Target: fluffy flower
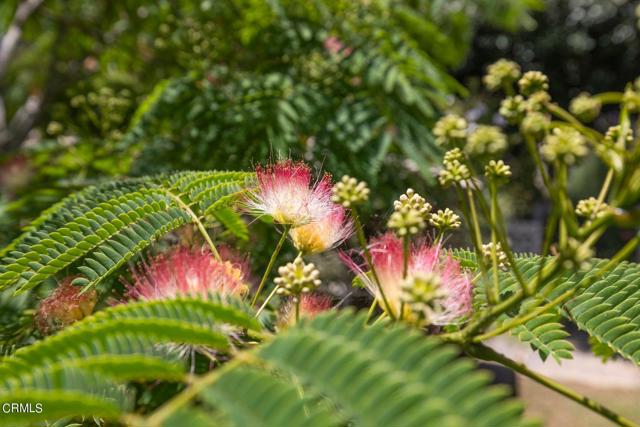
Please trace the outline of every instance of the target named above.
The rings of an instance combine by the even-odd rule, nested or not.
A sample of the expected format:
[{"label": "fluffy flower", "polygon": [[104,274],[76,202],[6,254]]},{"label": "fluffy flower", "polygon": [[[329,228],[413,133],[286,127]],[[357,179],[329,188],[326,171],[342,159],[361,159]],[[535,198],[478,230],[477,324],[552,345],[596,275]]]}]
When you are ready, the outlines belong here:
[{"label": "fluffy flower", "polygon": [[224,244],[217,247],[218,252],[222,260],[231,263],[236,269],[240,270],[243,281],[247,284],[252,284],[256,281],[252,273],[249,258],[247,254],[243,255],[233,248]]},{"label": "fluffy flower", "polygon": [[[430,313],[428,317],[431,323],[439,325],[456,323],[471,311],[471,280],[461,269],[459,263],[449,256],[443,256],[439,245],[430,246],[424,242],[411,246],[408,261],[407,277],[403,280],[403,247],[402,240],[388,233],[374,240],[370,246],[372,261],[377,273],[382,288],[393,313],[397,316],[401,308],[405,291],[404,287],[414,279],[431,275],[439,275],[442,299],[440,303],[441,311]],[[344,260],[356,273],[368,291],[377,299],[380,306],[384,308],[384,303],[377,286],[370,273],[366,273],[350,258],[343,256]],[[406,305],[402,316],[406,319],[414,315]]]},{"label": "fluffy flower", "polygon": [[310,168],[304,163],[288,160],[275,163],[264,168],[259,166],[257,170],[257,186],[250,194],[247,203],[249,210],[256,215],[270,215],[276,223],[287,224],[295,227],[318,221],[328,216],[335,208],[332,201],[331,180],[330,175],[324,175],[317,183],[312,183],[312,176]]},{"label": "fluffy flower", "polygon": [[72,285],[73,277],[68,277],[62,281],[52,294],[43,300],[39,306],[35,316],[36,326],[42,335],[49,335],[91,314],[95,306],[97,297],[95,289],[91,289],[81,294],[82,288]]},{"label": "fluffy flower", "polygon": [[133,284],[127,284],[128,289],[126,295],[128,299],[145,300],[158,300],[171,299],[183,296],[196,296],[207,297],[213,293],[225,295],[242,295],[247,291],[242,271],[229,261],[217,262],[208,250],[193,249],[179,246],[167,253],[157,256],[148,263],[140,265],[132,270]]},{"label": "fluffy flower", "polygon": [[347,217],[345,209],[341,206],[335,205],[334,209],[326,217],[314,222],[290,229],[290,235],[295,246],[301,252],[309,254],[316,253],[320,253],[331,249],[339,245],[353,233],[353,222]]}]

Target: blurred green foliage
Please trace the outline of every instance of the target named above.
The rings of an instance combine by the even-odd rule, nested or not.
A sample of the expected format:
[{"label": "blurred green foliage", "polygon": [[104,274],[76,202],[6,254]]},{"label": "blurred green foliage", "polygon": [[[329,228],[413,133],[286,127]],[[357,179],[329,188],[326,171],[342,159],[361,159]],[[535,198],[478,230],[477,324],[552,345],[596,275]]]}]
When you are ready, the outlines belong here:
[{"label": "blurred green foliage", "polygon": [[[104,178],[179,169],[246,168],[270,158],[289,156],[304,158],[336,174],[349,173],[376,184],[378,197],[389,198],[401,182],[431,180],[431,168],[440,155],[429,129],[452,95],[464,95],[464,90],[449,73],[465,59],[476,27],[484,24],[509,31],[533,25],[529,12],[542,4],[537,0],[428,1],[424,0],[365,1],[327,0],[300,2],[290,0],[162,1],[157,2],[56,0],[7,0],[0,5],[0,34],[9,34],[15,26],[21,7],[35,5],[20,25],[19,39],[3,74],[0,62],[0,105],[6,113],[0,123],[0,191],[0,221],[5,241],[16,232],[16,222],[28,220],[33,214],[73,190]],[[19,120],[28,109],[27,122]]]}]

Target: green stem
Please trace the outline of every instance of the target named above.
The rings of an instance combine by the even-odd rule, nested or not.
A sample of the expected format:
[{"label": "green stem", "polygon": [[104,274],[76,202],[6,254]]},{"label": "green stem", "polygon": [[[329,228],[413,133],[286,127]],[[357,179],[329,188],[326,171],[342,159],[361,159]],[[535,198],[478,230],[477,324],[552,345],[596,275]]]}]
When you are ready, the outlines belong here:
[{"label": "green stem", "polygon": [[[500,298],[499,293],[498,261],[497,256],[497,247],[498,241],[496,228],[492,226],[491,231],[492,250],[491,251],[493,280],[491,289],[489,293],[492,295],[493,301],[497,302]],[[491,199],[490,220],[492,224],[497,223],[497,211],[498,207],[497,198],[497,191],[496,184],[492,179],[489,185],[490,195]]]},{"label": "green stem", "polygon": [[299,323],[300,317],[300,304],[301,298],[299,297],[296,298],[295,309],[295,320],[296,324]]},{"label": "green stem", "polygon": [[180,207],[186,211],[192,219],[195,224],[203,237],[207,243],[212,253],[217,261],[222,261],[220,256],[212,240],[203,224],[195,213],[181,198],[174,194],[166,190],[166,194],[176,202]]},{"label": "green stem", "polygon": [[384,308],[391,318],[395,320],[395,316],[387,299],[379,279],[377,272],[373,263],[371,254],[367,244],[362,225],[360,221],[359,216],[355,208],[352,208],[351,211],[357,238],[359,243],[363,250],[366,262],[372,274],[384,305]]},{"label": "green stem", "polygon": [[593,98],[598,99],[601,103],[606,104],[617,104],[621,103],[623,95],[623,93],[619,92],[605,92],[599,94],[593,95]]},{"label": "green stem", "polygon": [[495,304],[498,302],[491,291],[491,287],[488,283],[487,276],[487,268],[485,264],[484,255],[482,248],[481,234],[472,190],[469,187],[466,192],[467,199],[466,200],[462,194],[463,190],[457,186],[462,207],[464,206],[463,212],[468,225],[471,232],[475,249],[478,264],[480,267],[482,275],[482,281],[484,285],[487,299],[491,304]]},{"label": "green stem", "polygon": [[266,269],[261,279],[260,283],[252,301],[251,306],[255,305],[258,299],[261,292],[264,287],[274,265],[278,255],[279,254],[286,239],[291,225],[285,225],[281,236],[272,254]]},{"label": "green stem", "polygon": [[615,412],[599,403],[564,386],[550,379],[531,370],[523,364],[517,362],[495,351],[487,346],[477,344],[466,347],[467,352],[474,357],[483,360],[497,363],[509,368],[518,373],[525,376],[550,389],[570,399],[584,407],[623,427],[638,427],[638,425],[632,421],[623,417]]},{"label": "green stem", "polygon": [[188,404],[201,392],[206,388],[218,381],[220,377],[228,371],[233,369],[240,365],[255,362],[254,356],[251,353],[246,352],[237,354],[235,359],[220,368],[211,371],[203,376],[198,378],[187,388],[166,403],[156,411],[149,418],[141,420],[140,425],[146,427],[159,427],[163,425],[165,420],[182,407]]},{"label": "green stem", "polygon": [[261,313],[266,307],[270,301],[277,292],[277,291],[280,287],[276,285],[272,291],[268,296],[262,305],[256,313],[254,317],[258,318]]},{"label": "green stem", "polygon": [[603,135],[600,133],[583,125],[580,121],[567,111],[558,105],[553,103],[547,102],[545,106],[549,112],[562,120],[566,121],[578,131],[587,137],[593,139],[597,141],[602,139]]},{"label": "green stem", "polygon": [[533,319],[570,299],[579,290],[589,286],[597,281],[605,274],[629,256],[637,247],[640,243],[640,236],[635,236],[611,259],[603,266],[577,286],[566,291],[564,293],[542,306],[538,307],[525,315],[516,318],[487,333],[474,337],[473,342],[479,342],[497,336],[512,329]]},{"label": "green stem", "polygon": [[408,235],[403,237],[403,279],[406,279],[408,273],[408,269],[410,250],[410,240]]},{"label": "green stem", "polygon": [[497,230],[497,236],[500,244],[508,259],[511,271],[513,272],[517,281],[521,288],[525,289],[525,280],[517,265],[515,257],[508,242],[506,229],[504,225],[506,223],[502,215],[502,214],[498,204],[496,211],[497,220],[492,222],[490,210],[484,197],[480,189],[476,187],[476,192],[478,196],[479,205],[485,218],[488,218],[492,230]]},{"label": "green stem", "polygon": [[365,324],[366,323],[368,323],[370,321],[371,317],[375,311],[375,309],[377,306],[377,299],[374,298],[372,303],[368,311]]}]

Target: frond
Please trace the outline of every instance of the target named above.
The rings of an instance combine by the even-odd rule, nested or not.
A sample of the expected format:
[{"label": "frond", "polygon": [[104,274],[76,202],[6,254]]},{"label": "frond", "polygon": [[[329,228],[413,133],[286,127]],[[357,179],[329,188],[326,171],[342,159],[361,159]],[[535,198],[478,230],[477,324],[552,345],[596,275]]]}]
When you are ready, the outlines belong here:
[{"label": "frond", "polygon": [[158,176],[125,181],[91,188],[70,196],[46,211],[11,245],[11,249],[0,265],[0,289],[15,285],[18,292],[27,290],[66,269],[74,268],[84,276],[77,278],[73,284],[89,287],[95,286],[114,273],[130,259],[166,233],[194,220],[193,216],[213,215],[237,200],[250,182],[252,174],[240,172],[208,172],[184,172],[166,176]]}]

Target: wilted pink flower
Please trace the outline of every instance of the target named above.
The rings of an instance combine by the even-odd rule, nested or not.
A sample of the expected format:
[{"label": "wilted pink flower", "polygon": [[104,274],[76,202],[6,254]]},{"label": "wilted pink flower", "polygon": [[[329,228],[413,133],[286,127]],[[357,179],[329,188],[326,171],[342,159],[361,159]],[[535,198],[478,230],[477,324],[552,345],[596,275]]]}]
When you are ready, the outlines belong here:
[{"label": "wilted pink flower", "polygon": [[[394,316],[398,316],[403,300],[403,286],[411,282],[412,278],[436,273],[440,279],[443,297],[441,302],[442,310],[435,313],[429,318],[432,323],[441,325],[455,323],[471,312],[471,280],[461,269],[459,263],[448,255],[443,256],[439,245],[430,246],[424,241],[410,247],[407,272],[407,277],[403,278],[404,261],[402,240],[391,233],[387,233],[373,240],[370,245],[372,260],[381,285]],[[366,273],[350,258],[343,255],[345,262],[355,271],[366,288],[378,301],[379,305],[385,309],[381,295],[371,273]],[[402,316],[411,316],[411,313],[404,312]]]},{"label": "wilted pink flower", "polygon": [[334,55],[341,54],[348,57],[352,53],[352,49],[349,47],[345,47],[344,43],[337,37],[331,36],[324,40],[323,44],[326,51]]},{"label": "wilted pink flower", "polygon": [[224,244],[217,247],[218,252],[222,260],[230,262],[234,267],[240,270],[243,281],[247,284],[252,283],[253,279],[248,255],[243,255],[233,248]]},{"label": "wilted pink flower", "polygon": [[190,249],[181,245],[166,253],[157,256],[148,263],[142,264],[132,270],[133,283],[128,285],[126,296],[130,299],[143,300],[158,300],[171,299],[183,296],[196,296],[207,297],[211,294],[232,295],[241,295],[247,291],[241,270],[228,261],[217,262],[208,249]]},{"label": "wilted pink flower", "polygon": [[312,183],[312,175],[309,166],[302,162],[294,162],[290,160],[286,160],[270,165],[265,168],[257,166],[257,188],[250,193],[247,203],[249,210],[253,213],[259,215],[270,215],[276,223],[287,224],[295,227],[311,223],[327,217],[334,210],[334,205],[331,199],[331,178],[326,173],[317,183]]},{"label": "wilted pink flower", "polygon": [[35,316],[36,326],[42,335],[49,335],[91,314],[95,306],[97,297],[95,289],[91,289],[81,294],[83,288],[72,285],[73,277],[66,277],[51,294],[41,302]]},{"label": "wilted pink flower", "polygon": [[324,218],[308,224],[296,227],[290,230],[290,235],[295,246],[298,250],[307,253],[320,253],[331,249],[339,245],[353,233],[353,222],[347,217],[345,209],[341,206],[336,204],[331,212]]},{"label": "wilted pink flower", "polygon": [[[331,309],[332,305],[332,298],[326,295],[318,293],[312,293],[310,294],[302,294],[300,301],[300,318],[313,318],[322,313]],[[282,312],[282,316],[280,321],[281,325],[291,325],[295,320],[295,305],[291,300],[284,308]]]}]

